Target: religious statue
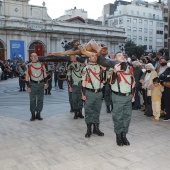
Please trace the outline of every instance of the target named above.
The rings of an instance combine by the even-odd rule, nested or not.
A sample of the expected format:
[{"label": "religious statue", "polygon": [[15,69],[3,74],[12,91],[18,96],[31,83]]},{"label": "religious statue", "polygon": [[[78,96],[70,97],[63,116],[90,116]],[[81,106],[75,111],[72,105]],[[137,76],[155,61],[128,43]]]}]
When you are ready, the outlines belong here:
[{"label": "religious statue", "polygon": [[97,54],[98,58],[98,64],[99,64],[105,67],[109,67],[114,68],[115,65],[120,63],[121,62],[111,59],[106,59],[107,51],[108,47],[102,44],[97,44],[95,40],[93,39],[92,38],[89,42],[82,45],[79,44],[81,43],[77,40],[73,40],[71,43],[71,45],[72,49],[64,51],[56,52],[51,52],[47,55],[49,56],[41,57],[39,57],[39,61],[44,62],[64,62],[62,61],[69,62],[70,60],[70,55],[76,55],[77,61],[81,62],[81,63],[85,62],[86,59],[90,56],[92,52]]},{"label": "religious statue", "polygon": [[89,42],[82,45],[79,44],[81,43],[77,40],[73,40],[71,43],[72,49],[62,52],[52,52],[47,55],[50,56],[55,56],[72,55],[84,55],[88,57],[89,57],[91,52],[97,53],[98,56],[100,56],[100,54],[105,54],[106,56],[108,47],[103,45],[104,44],[97,44],[95,40],[93,39],[92,38]]}]

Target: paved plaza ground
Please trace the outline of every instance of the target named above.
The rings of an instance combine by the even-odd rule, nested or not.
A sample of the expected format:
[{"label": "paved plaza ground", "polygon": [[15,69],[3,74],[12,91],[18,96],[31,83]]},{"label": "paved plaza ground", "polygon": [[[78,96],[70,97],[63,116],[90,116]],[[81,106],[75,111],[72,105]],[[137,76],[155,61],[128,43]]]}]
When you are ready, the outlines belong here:
[{"label": "paved plaza ground", "polygon": [[62,91],[57,87],[53,87],[51,96],[49,95],[45,96],[44,104],[44,108],[42,113],[43,121],[38,121],[30,122],[29,101],[29,96],[27,92],[18,92],[18,78],[15,78],[0,82],[0,164],[0,170],[170,170],[170,122],[164,122],[161,120],[158,122],[151,122],[149,118],[144,116],[143,111],[133,111],[131,125],[127,136],[131,144],[130,146],[126,146],[120,147],[116,145],[115,135],[113,129],[112,115],[107,113],[106,111],[104,100],[102,107],[100,129],[105,133],[104,137],[93,135],[89,138],[85,138],[86,128],[84,119],[73,120],[73,113],[68,112],[70,109],[68,99],[68,94],[66,82],[64,82],[64,88]]}]

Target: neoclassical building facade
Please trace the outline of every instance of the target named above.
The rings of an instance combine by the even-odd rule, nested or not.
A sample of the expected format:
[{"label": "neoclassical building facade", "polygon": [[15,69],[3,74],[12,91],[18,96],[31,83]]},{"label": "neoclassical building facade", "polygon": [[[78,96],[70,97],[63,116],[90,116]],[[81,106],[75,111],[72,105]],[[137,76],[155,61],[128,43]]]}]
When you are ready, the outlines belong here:
[{"label": "neoclassical building facade", "polygon": [[81,44],[86,43],[91,39],[95,39],[97,43],[101,43],[108,46],[108,52],[114,52],[119,51],[120,45],[126,40],[124,29],[102,26],[93,25],[86,23],[80,22],[55,21],[50,18],[47,13],[47,9],[44,4],[41,6],[30,5],[28,0],[0,0],[0,60],[5,60],[10,59],[12,60],[15,56],[19,57],[23,57],[25,61],[29,60],[29,57],[32,52],[36,52],[40,56],[45,56],[49,52],[60,51],[64,50],[61,43],[65,41],[69,42],[75,39],[79,40]]}]

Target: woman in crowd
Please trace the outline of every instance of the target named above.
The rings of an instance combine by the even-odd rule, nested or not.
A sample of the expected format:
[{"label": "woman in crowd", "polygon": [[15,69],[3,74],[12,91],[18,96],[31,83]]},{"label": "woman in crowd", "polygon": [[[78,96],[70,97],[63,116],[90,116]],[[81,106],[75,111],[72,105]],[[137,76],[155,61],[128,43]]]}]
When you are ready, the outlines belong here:
[{"label": "woman in crowd", "polygon": [[153,80],[156,76],[157,78],[157,74],[155,70],[153,65],[150,63],[149,63],[145,65],[146,70],[146,74],[143,80],[140,81],[142,84],[145,90],[145,115],[149,117],[151,117],[153,115],[152,112],[151,96],[151,90],[150,90],[147,88],[153,84]]},{"label": "woman in crowd", "polygon": [[[146,71],[145,64],[141,64],[141,68],[142,74],[139,81],[140,85],[140,92],[141,96],[140,97],[140,101],[142,101],[144,102],[140,104],[145,106],[146,101],[145,100],[145,91],[144,84],[142,84],[144,80],[145,76],[147,72]],[[145,110],[146,109],[142,110],[145,111]]]}]

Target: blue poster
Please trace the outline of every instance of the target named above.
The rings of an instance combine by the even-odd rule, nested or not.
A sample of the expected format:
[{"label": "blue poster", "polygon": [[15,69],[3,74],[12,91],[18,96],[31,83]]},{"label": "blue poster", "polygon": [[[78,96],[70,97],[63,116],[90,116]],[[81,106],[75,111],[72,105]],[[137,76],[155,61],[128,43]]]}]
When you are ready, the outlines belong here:
[{"label": "blue poster", "polygon": [[18,40],[10,40],[10,60],[13,60],[15,56],[16,57],[19,59],[23,59],[21,60],[25,61],[25,54],[24,41]]}]

